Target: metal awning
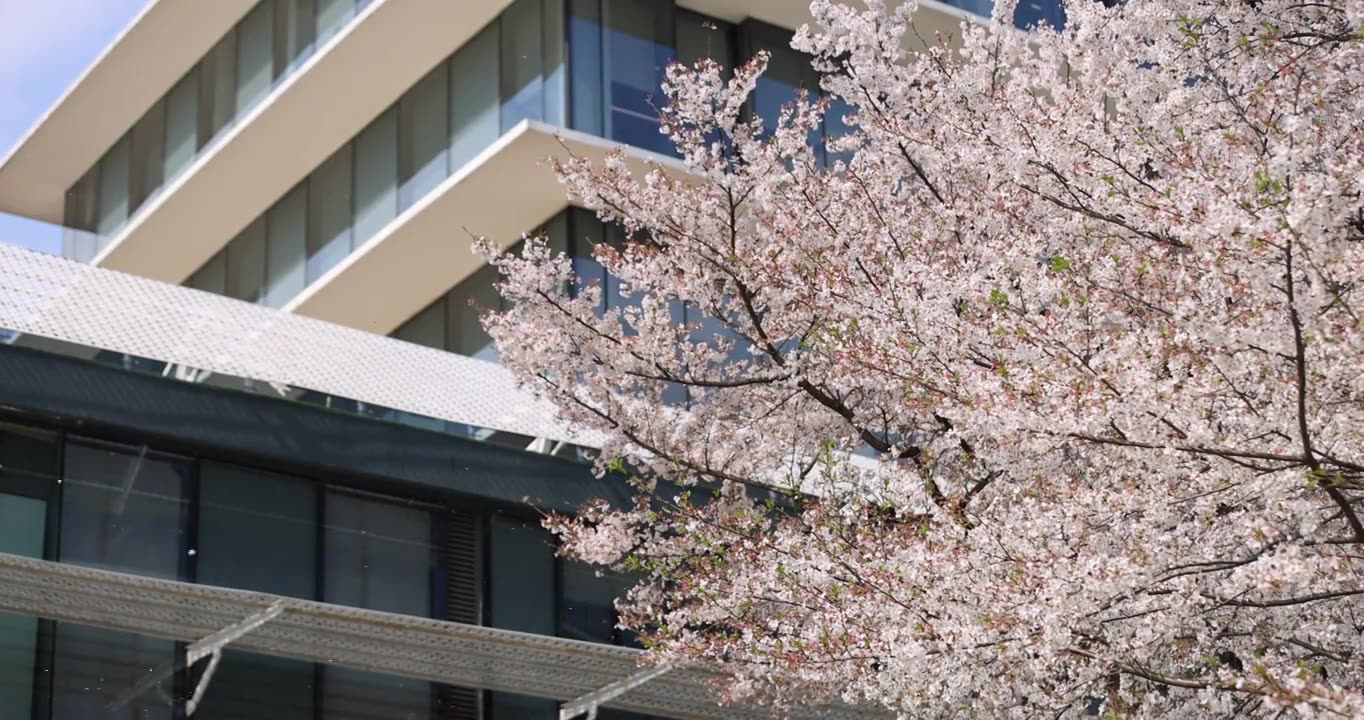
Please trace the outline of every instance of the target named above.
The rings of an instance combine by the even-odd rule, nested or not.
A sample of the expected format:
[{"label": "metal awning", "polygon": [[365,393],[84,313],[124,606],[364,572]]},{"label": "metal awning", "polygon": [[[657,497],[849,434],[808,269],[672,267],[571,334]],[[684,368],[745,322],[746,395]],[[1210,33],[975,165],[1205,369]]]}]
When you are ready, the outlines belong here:
[{"label": "metal awning", "polygon": [[[638,665],[642,651],[593,643],[335,605],[268,594],[133,575],[0,553],[0,611],[15,613],[191,643],[199,659],[224,646],[264,654],[385,673],[463,687],[496,690],[550,698],[588,709],[595,700],[609,707],[676,718],[768,718],[771,711],[756,707],[720,707],[713,702],[707,685],[719,676],[713,671],[695,667],[674,667],[655,673]],[[881,713],[843,706],[825,706],[794,710],[791,718],[883,718]]]}]

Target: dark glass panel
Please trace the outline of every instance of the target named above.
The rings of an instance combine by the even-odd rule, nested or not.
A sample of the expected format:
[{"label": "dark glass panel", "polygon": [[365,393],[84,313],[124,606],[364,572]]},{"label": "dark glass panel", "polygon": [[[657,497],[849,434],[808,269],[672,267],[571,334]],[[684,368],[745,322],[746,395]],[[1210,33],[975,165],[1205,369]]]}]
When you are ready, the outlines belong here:
[{"label": "dark glass panel", "polygon": [[351,251],[352,227],[352,146],[348,143],[330,157],[312,174],[308,183],[308,211],[306,276],[304,284],[310,284],[345,257]]},{"label": "dark glass panel", "polygon": [[393,336],[404,341],[437,349],[446,349],[446,299],[442,297],[414,316],[393,332]]},{"label": "dark glass panel", "polygon": [[305,259],[307,235],[307,184],[300,184],[278,201],[267,214],[267,235],[266,282],[265,303],[273,307],[281,307],[300,293],[305,287]]},{"label": "dark glass panel", "polygon": [[227,264],[226,279],[228,296],[253,303],[261,301],[264,297],[266,285],[266,244],[265,217],[256,220],[231,241],[226,249]]},{"label": "dark glass panel", "polygon": [[447,66],[443,63],[420,80],[399,101],[399,191],[398,200],[400,210],[410,206],[422,198],[448,176],[449,127],[447,114],[449,109]]},{"label": "dark glass panel", "polygon": [[175,646],[171,641],[62,622],[56,626],[54,653],[52,720],[171,720],[176,716],[174,705],[185,700],[173,677],[168,677],[159,684],[120,704],[120,697],[149,673],[175,660]]},{"label": "dark glass panel", "polygon": [[453,55],[450,65],[450,100],[451,108],[450,165],[452,172],[456,172],[496,140],[500,133],[499,124],[498,22],[493,22]]},{"label": "dark glass panel", "polygon": [[237,82],[235,103],[237,114],[245,113],[269,92],[274,78],[274,42],[273,37],[274,21],[273,0],[265,0],[255,6],[237,25],[238,37],[236,75]]},{"label": "dark glass panel", "polygon": [[162,186],[164,168],[166,121],[165,103],[159,101],[134,125],[131,134],[130,180],[129,201],[130,212],[139,207]]},{"label": "dark glass panel", "polygon": [[501,129],[505,131],[524,119],[544,119],[543,37],[541,0],[517,0],[500,16],[500,63]]},{"label": "dark glass panel", "polygon": [[192,470],[189,461],[137,448],[72,438],[66,444],[61,516],[60,561],[158,577],[186,579],[187,561],[187,485]]},{"label": "dark glass panel", "polygon": [[662,153],[672,153],[671,141],[660,133],[658,112],[665,100],[660,89],[667,65],[675,59],[672,3],[649,0],[603,0],[603,57],[608,107],[606,116],[608,138]]}]

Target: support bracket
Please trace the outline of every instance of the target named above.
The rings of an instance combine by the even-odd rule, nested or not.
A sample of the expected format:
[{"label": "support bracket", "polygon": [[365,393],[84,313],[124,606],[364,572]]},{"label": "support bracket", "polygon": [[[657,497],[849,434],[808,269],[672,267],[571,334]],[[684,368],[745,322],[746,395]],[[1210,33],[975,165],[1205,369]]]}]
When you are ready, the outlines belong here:
[{"label": "support bracket", "polygon": [[106,706],[111,711],[118,710],[148,690],[154,687],[159,689],[162,682],[177,670],[190,668],[206,657],[211,658],[199,680],[191,697],[186,705],[186,717],[193,716],[220,662],[223,649],[232,643],[277,617],[284,611],[286,600],[280,599],[265,608],[188,645],[186,649],[183,663],[165,663],[123,692]]},{"label": "support bracket", "polygon": [[648,682],[669,672],[672,668],[670,664],[665,663],[639,671],[621,680],[612,683],[564,704],[559,712],[559,720],[571,720],[585,714],[588,720],[595,720],[599,706],[643,685]]}]

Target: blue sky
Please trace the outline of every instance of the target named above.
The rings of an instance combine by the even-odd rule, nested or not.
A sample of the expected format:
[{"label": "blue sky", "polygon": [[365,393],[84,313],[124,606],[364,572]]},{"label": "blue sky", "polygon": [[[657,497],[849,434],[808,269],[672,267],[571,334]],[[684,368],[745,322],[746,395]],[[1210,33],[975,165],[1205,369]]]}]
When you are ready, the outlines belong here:
[{"label": "blue sky", "polygon": [[[0,0],[0,74],[0,157],[4,156],[149,0]],[[8,242],[56,253],[60,248],[60,228],[0,212],[0,242]]]}]

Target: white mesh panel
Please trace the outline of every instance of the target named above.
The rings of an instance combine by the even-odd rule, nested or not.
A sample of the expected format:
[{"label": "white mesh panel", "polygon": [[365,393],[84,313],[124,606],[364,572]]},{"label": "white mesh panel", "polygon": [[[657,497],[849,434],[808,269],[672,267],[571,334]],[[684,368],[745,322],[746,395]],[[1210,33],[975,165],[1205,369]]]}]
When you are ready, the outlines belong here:
[{"label": "white mesh panel", "polygon": [[511,373],[498,365],[203,292],[95,267],[10,245],[0,244],[0,326],[29,334],[275,384],[306,389],[445,420],[512,433],[590,446],[599,444],[595,434],[575,432],[558,419],[553,407],[517,387]]}]

